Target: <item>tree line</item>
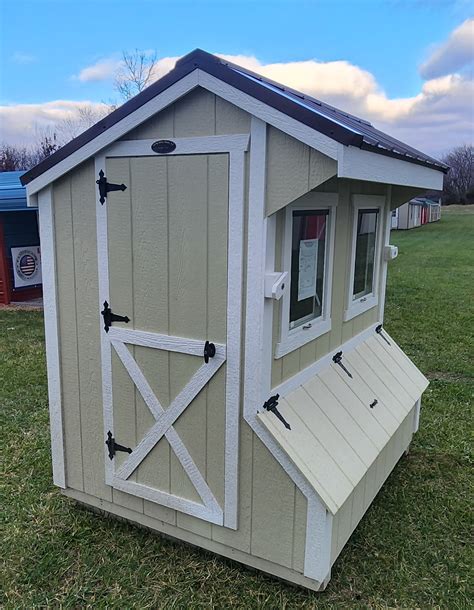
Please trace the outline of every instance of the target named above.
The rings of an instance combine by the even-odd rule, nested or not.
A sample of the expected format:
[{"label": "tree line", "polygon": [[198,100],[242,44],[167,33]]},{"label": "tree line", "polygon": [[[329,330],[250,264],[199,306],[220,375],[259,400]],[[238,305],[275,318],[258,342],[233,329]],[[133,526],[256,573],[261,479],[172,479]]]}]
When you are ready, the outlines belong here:
[{"label": "tree line", "polygon": [[[35,143],[28,147],[4,143],[0,144],[0,172],[29,169],[48,157],[62,146],[114,110],[120,103],[129,99],[140,92],[156,79],[157,67],[157,55],[136,50],[131,53],[123,53],[121,65],[114,80],[114,89],[121,100],[117,103],[103,104],[103,107],[98,109],[86,104],[79,108],[76,117],[62,121],[53,130],[40,133]],[[458,204],[474,204],[474,145],[463,144],[452,149],[441,160],[450,167],[444,179],[444,186],[441,197],[443,205]]]}]

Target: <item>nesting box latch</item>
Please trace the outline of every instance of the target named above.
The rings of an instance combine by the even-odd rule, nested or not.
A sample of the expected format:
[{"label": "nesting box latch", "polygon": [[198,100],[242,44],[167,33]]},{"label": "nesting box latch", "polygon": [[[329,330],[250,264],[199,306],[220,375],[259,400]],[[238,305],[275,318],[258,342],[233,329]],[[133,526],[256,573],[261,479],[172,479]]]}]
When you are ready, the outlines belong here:
[{"label": "nesting box latch", "polygon": [[273,413],[283,424],[288,430],[292,430],[288,422],[284,418],[277,408],[279,398],[279,394],[275,394],[277,395],[272,396],[264,403],[263,408]]},{"label": "nesting box latch", "polygon": [[335,364],[339,365],[350,378],[353,378],[352,374],[349,371],[342,362],[343,353],[344,352],[340,351],[334,355],[332,359]]},{"label": "nesting box latch", "polygon": [[120,451],[128,453],[132,453],[132,449],[116,443],[115,438],[112,436],[112,432],[109,430],[107,434],[107,439],[105,442],[108,448],[108,454],[111,461],[114,457],[116,452]]},{"label": "nesting box latch", "polygon": [[114,184],[108,182],[103,170],[100,170],[99,175],[99,179],[95,181],[98,186],[100,196],[99,200],[101,204],[104,204],[107,197],[108,192],[113,191],[122,191],[126,190],[127,186],[123,184]]},{"label": "nesting box latch", "polygon": [[380,324],[375,328],[375,332],[390,346],[391,345],[387,338],[386,338],[384,334],[382,334],[383,329],[382,324]]},{"label": "nesting box latch", "polygon": [[110,327],[113,322],[123,322],[127,323],[131,320],[127,316],[123,316],[119,315],[113,313],[107,301],[104,301],[104,308],[101,312],[104,320],[104,328],[105,332],[108,332]]}]

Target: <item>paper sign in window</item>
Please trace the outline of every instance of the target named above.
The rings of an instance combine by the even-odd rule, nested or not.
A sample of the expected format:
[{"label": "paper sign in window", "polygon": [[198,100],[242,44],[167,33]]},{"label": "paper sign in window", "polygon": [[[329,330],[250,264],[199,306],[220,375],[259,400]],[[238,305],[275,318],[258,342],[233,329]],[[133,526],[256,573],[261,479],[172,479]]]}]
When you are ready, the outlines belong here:
[{"label": "paper sign in window", "polygon": [[316,287],[318,248],[318,239],[308,239],[300,241],[299,250],[299,264],[298,287],[298,302],[316,295]]}]

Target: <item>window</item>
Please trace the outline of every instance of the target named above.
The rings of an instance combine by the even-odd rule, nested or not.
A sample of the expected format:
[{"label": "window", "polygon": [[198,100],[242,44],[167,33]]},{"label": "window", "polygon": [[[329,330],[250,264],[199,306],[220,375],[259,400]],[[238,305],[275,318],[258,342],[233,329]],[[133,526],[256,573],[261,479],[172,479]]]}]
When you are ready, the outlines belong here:
[{"label": "window", "polygon": [[291,263],[289,328],[292,329],[309,322],[321,316],[323,299],[326,233],[329,210],[294,210],[292,214],[292,242]]},{"label": "window", "polygon": [[356,300],[373,292],[375,262],[377,229],[379,210],[359,210],[358,215],[356,240],[355,263],[352,300]]},{"label": "window", "polygon": [[[381,232],[380,228],[381,222],[381,212],[384,201],[383,197],[373,196],[354,196],[354,208],[350,281],[348,288],[348,298],[347,307],[343,318],[346,321],[377,305],[378,301],[378,284]],[[379,203],[379,205],[367,205],[368,202]]]},{"label": "window", "polygon": [[330,330],[331,325],[330,316],[332,264],[334,241],[336,194],[309,193],[286,208],[282,268],[289,273],[289,285],[282,298],[281,313],[281,337],[277,347],[275,357],[279,358]]}]

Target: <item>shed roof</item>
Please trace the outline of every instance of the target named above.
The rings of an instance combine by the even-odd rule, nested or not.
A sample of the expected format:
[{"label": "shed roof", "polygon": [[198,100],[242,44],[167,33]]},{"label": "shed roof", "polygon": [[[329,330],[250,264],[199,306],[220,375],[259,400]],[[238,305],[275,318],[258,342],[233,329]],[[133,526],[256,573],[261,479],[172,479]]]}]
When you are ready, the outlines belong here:
[{"label": "shed roof", "polygon": [[340,143],[432,168],[444,172],[448,169],[446,165],[423,153],[376,129],[368,122],[302,93],[273,81],[244,68],[201,50],[197,49],[177,61],[174,69],[140,93],[26,173],[22,178],[22,184],[27,184],[139,108],[153,98],[193,71],[199,69],[215,77],[258,100]]},{"label": "shed roof", "polygon": [[27,206],[26,189],[20,182],[20,178],[24,173],[24,171],[12,171],[10,172],[0,172],[0,211],[21,211],[28,210]]},{"label": "shed roof", "polygon": [[278,409],[292,429],[286,429],[273,413],[266,411],[259,413],[258,417],[293,463],[314,489],[331,513],[335,514],[343,505],[409,414],[416,402],[428,385],[428,381],[389,336],[389,344],[375,332],[362,343],[343,352],[343,362],[352,377],[330,359],[323,368],[280,399]]}]

